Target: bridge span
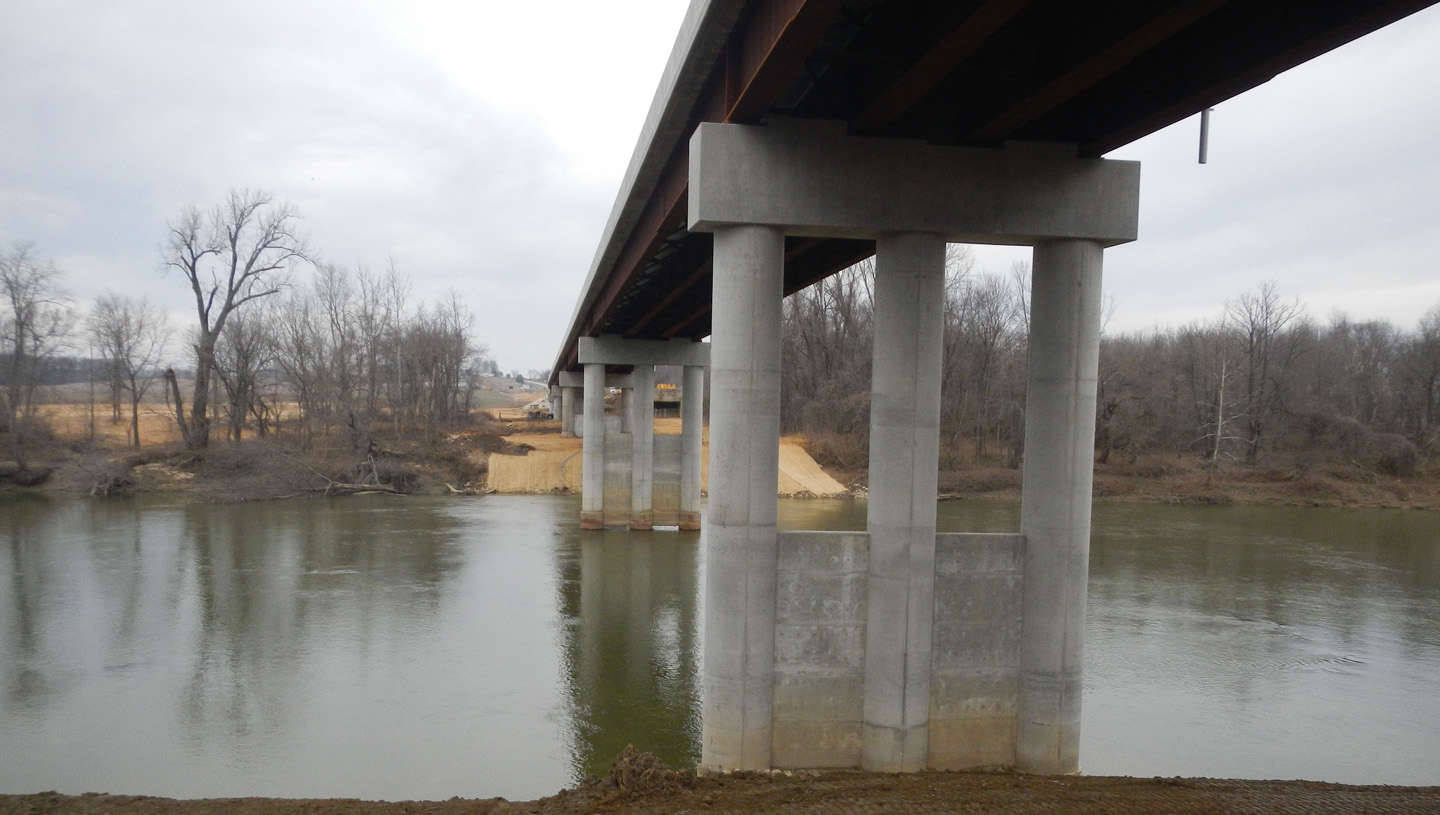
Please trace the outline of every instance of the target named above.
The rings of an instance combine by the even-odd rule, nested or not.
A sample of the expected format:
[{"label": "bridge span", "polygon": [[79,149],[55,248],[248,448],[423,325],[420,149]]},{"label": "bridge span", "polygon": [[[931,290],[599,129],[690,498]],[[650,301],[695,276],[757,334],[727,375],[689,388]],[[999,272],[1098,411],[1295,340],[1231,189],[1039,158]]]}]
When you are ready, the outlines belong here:
[{"label": "bridge span", "polygon": [[[645,393],[656,364],[685,365],[686,427],[698,421],[703,367],[711,369],[710,482],[705,534],[707,562],[702,767],[715,770],[847,766],[889,771],[1003,765],[1052,774],[1078,771],[1082,657],[1103,249],[1136,239],[1140,166],[1102,155],[1426,6],[1434,0],[1212,0],[1076,3],[1053,0],[693,0],[553,368],[569,416],[582,392],[586,457],[582,526],[603,525],[606,438],[623,434],[631,468],[631,528],[649,528],[653,446],[643,400],[637,400],[629,433],[607,429],[602,407],[607,378],[621,376]],[[1033,246],[1029,372],[1020,530],[1007,536],[936,536],[935,515],[944,247],[946,241]],[[876,262],[868,529],[851,533],[778,533],[775,527],[782,297],[874,254]],[[698,525],[698,492],[682,492],[678,517]],[[682,451],[682,479],[699,464]]]}]

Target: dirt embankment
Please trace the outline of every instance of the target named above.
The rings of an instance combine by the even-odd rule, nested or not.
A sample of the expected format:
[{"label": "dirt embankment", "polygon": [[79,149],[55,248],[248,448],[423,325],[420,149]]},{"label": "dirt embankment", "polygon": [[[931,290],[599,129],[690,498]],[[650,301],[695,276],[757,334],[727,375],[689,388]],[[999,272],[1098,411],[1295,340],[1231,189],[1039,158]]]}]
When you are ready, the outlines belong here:
[{"label": "dirt embankment", "polygon": [[[507,494],[577,492],[581,490],[581,456],[584,439],[559,436],[558,426],[548,422],[533,422],[528,425],[544,432],[529,432],[521,425],[521,431],[509,437],[509,441],[531,448],[522,455],[492,454],[487,458],[488,486],[497,492]],[[819,466],[804,448],[804,438],[787,436],[780,443],[778,490],[779,496],[836,497],[849,495],[851,491]],[[679,419],[662,417],[655,420],[655,433],[662,435],[679,435],[682,428]],[[708,474],[709,444],[707,427],[702,435],[702,490],[708,490]]]},{"label": "dirt embankment", "polygon": [[328,815],[339,812],[372,815],[488,815],[492,813],[532,813],[536,815],[579,815],[599,812],[620,815],[668,815],[686,812],[741,813],[745,814],[811,812],[866,815],[873,813],[1045,813],[1064,815],[1143,813],[1154,815],[1217,813],[1327,814],[1440,812],[1440,787],[1347,786],[1314,782],[1019,775],[1014,773],[954,773],[876,774],[851,771],[796,773],[741,773],[713,778],[669,770],[654,757],[627,747],[606,775],[539,801],[510,802],[500,798],[417,802],[371,802],[345,799],[301,800],[252,798],[183,801],[171,799],[102,795],[65,796],[54,793],[0,797],[0,815],[89,815],[100,812],[145,815]]}]

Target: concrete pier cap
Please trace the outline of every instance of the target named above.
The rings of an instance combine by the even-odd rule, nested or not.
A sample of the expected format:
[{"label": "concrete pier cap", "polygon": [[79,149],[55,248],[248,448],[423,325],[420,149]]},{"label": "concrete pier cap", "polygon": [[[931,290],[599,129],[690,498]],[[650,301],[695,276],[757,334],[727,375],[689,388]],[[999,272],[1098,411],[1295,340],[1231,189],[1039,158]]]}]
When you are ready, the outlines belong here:
[{"label": "concrete pier cap", "polygon": [[[1140,166],[1135,162],[1080,158],[1071,145],[1016,143],[989,149],[932,145],[919,141],[848,136],[843,124],[777,120],[771,127],[701,123],[690,140],[689,229],[715,233],[710,528],[707,549],[702,767],[708,770],[762,769],[772,766],[861,766],[879,770],[954,769],[999,763],[1041,773],[1078,772],[1081,647],[1088,545],[1102,249],[1137,239]],[[775,491],[781,291],[784,237],[877,239],[871,482],[866,533],[794,540],[819,564],[797,572],[784,565],[790,533],[776,533]],[[938,447],[938,324],[930,307],[943,299],[943,242],[1025,245],[1036,247],[1021,528],[1012,545],[965,537],[974,550],[937,563],[934,508]],[[938,572],[949,587],[974,586],[980,599],[957,598],[936,589]],[[850,555],[823,554],[831,546],[845,546]]]},{"label": "concrete pier cap", "polygon": [[689,230],[704,232],[735,224],[769,225],[795,236],[875,239],[886,234],[933,232],[948,242],[1030,245],[1059,238],[1086,239],[1107,247],[1137,239],[1139,162],[1078,158],[1072,145],[1010,141],[1001,149],[939,146],[916,140],[845,136],[842,128],[787,120],[775,127],[701,123],[690,141]]}]

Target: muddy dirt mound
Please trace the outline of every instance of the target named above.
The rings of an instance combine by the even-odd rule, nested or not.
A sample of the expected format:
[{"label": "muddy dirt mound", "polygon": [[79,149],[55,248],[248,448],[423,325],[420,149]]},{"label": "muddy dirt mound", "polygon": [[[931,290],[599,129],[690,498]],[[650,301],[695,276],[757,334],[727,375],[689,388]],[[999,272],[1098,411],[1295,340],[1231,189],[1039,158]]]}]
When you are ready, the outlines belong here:
[{"label": "muddy dirt mound", "polygon": [[779,474],[778,493],[783,496],[802,497],[835,497],[848,495],[847,489],[821,468],[799,443],[783,440],[779,448]]},{"label": "muddy dirt mound", "polygon": [[697,775],[692,771],[676,771],[669,768],[654,754],[640,751],[632,745],[628,745],[618,754],[605,776],[588,778],[573,790],[567,790],[549,799],[542,799],[541,804],[550,804],[544,811],[591,812],[612,808],[620,804],[630,804],[642,800],[649,802],[672,797],[695,788]]},{"label": "muddy dirt mound", "polygon": [[487,432],[480,432],[466,436],[466,442],[473,450],[483,453],[495,453],[514,456],[523,456],[535,448],[531,445],[522,443],[515,443],[498,434]]},{"label": "muddy dirt mound", "polygon": [[640,751],[632,745],[627,745],[618,755],[605,777],[597,781],[601,788],[616,788],[637,793],[649,793],[676,790],[693,786],[694,774],[678,772],[670,769],[654,754]]},{"label": "muddy dirt mound", "polygon": [[47,467],[33,467],[23,466],[14,462],[0,462],[0,485],[12,485],[20,487],[34,487],[42,485],[49,479],[53,472],[53,468]]}]

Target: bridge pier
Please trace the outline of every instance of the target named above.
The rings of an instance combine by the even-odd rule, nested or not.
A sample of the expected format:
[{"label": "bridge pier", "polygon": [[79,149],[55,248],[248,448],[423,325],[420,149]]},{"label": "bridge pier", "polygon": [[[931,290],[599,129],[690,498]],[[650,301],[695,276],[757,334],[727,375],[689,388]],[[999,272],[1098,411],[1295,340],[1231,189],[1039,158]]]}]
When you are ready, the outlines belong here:
[{"label": "bridge pier", "polygon": [[700,530],[701,524],[700,500],[701,490],[705,386],[704,367],[696,365],[683,366],[681,411],[682,431],[682,454],[679,517],[679,528],[684,531]]},{"label": "bridge pier", "polygon": [[629,410],[625,412],[630,416],[629,431],[632,437],[631,486],[631,516],[629,525],[632,530],[651,530],[653,525],[654,415],[655,365],[635,365],[632,375],[634,385],[629,389],[630,399]]},{"label": "bridge pier", "polygon": [[1018,707],[1017,765],[1040,772],[1073,772],[1079,768],[1084,620],[1087,586],[1101,303],[1102,246],[1094,241],[1060,240],[1041,243],[1034,249],[1021,515],[1021,533],[1026,539]]},{"label": "bridge pier", "polygon": [[584,364],[584,388],[582,448],[582,505],[580,523],[582,529],[600,529],[604,527],[605,418],[605,364],[596,362]]},{"label": "bridge pier", "polygon": [[862,768],[875,771],[914,771],[926,768],[928,756],[936,519],[945,262],[945,241],[934,232],[880,236],[876,254],[867,526],[869,537]]},{"label": "bridge pier", "polygon": [[[714,232],[712,342],[714,357],[701,768],[712,771],[831,766],[893,771],[1006,764],[1041,773],[1077,772],[1085,579],[1087,574],[1102,249],[1136,238],[1139,168],[1136,163],[1081,159],[1066,145],[1011,144],[1002,150],[941,147],[900,140],[854,138],[829,123],[778,122],[768,127],[701,124],[690,142],[689,229]],[[869,502],[866,533],[776,533],[776,495],[784,241],[786,235],[877,240]],[[1021,530],[1015,537],[935,534],[945,241],[1035,246]],[[937,595],[937,571],[945,576],[946,594]],[[946,544],[944,567],[938,567],[937,545]]]},{"label": "bridge pier", "polygon": [[559,412],[557,416],[561,424],[561,435],[565,438],[574,438],[576,434],[575,424],[576,420],[576,406],[579,400],[580,388],[570,387],[562,385],[559,389],[561,398]]},{"label": "bridge pier", "polygon": [[784,233],[775,227],[743,225],[716,230],[713,260],[710,483],[706,543],[705,625],[702,736],[702,766],[718,770],[757,770],[771,767],[776,567],[781,325],[783,286]]},{"label": "bridge pier", "polygon": [[[710,363],[710,345],[686,340],[636,340],[607,336],[581,339],[579,357],[584,369],[584,405],[581,527],[589,530],[624,524],[635,530],[648,530],[657,525],[673,525],[692,530],[700,528],[699,496],[705,367]],[[685,388],[682,392],[682,435],[677,439],[670,435],[659,445],[654,433],[655,370],[658,365],[682,366]],[[604,414],[605,390],[618,387],[622,393],[620,412],[616,426],[608,428]],[[663,466],[664,501],[656,502],[657,466]],[[563,371],[558,378],[562,387],[580,383],[573,373]],[[606,374],[609,367],[631,366],[631,374]]]}]

